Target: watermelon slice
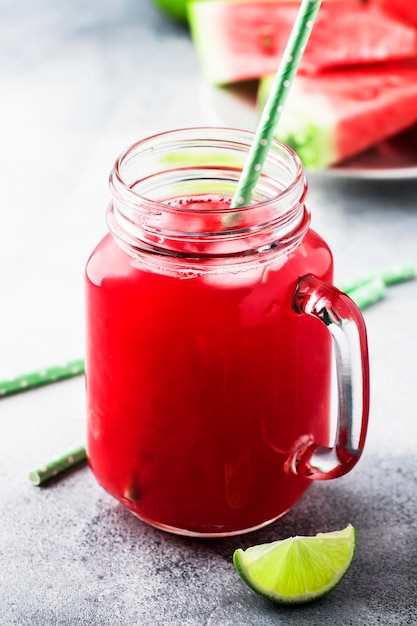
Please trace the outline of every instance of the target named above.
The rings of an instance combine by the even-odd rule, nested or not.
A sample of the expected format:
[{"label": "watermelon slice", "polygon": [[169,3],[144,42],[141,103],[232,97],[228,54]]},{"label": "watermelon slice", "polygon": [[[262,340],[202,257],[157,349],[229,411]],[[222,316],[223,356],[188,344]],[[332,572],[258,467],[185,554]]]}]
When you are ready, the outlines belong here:
[{"label": "watermelon slice", "polygon": [[[224,84],[254,79],[276,71],[300,5],[296,2],[243,0],[202,0],[189,2],[188,11],[191,33],[203,71],[209,81],[215,84]],[[417,55],[417,31],[412,27],[400,22],[374,7],[361,4],[356,0],[324,0],[318,15],[299,69],[305,72],[314,72],[331,67],[409,58]]]},{"label": "watermelon slice", "polygon": [[409,23],[417,27],[417,4],[416,0],[375,0],[375,4],[388,13]]},{"label": "watermelon slice", "polygon": [[[313,169],[322,169],[355,155],[384,139],[398,133],[417,122],[417,60],[370,67],[328,71],[316,76],[297,74],[276,132],[276,137],[291,147],[298,153],[306,168]],[[258,96],[259,109],[263,107],[274,76],[269,76],[260,81]]]}]

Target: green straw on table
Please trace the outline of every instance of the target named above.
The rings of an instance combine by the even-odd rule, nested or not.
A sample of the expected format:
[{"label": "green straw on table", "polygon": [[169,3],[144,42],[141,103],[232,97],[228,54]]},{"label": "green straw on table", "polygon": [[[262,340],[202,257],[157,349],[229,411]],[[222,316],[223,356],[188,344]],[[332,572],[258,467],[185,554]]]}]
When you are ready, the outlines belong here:
[{"label": "green straw on table", "polygon": [[374,304],[384,299],[387,291],[387,287],[383,280],[379,277],[372,277],[368,281],[362,282],[354,288],[351,289],[348,293],[349,296],[361,310],[365,309]]},{"label": "green straw on table", "polygon": [[234,195],[231,204],[231,208],[236,208],[250,204],[252,194],[260,175],[288,95],[321,4],[321,0],[302,0],[299,10],[269,95],[261,116],[258,127]]},{"label": "green straw on table", "polygon": [[25,374],[9,380],[0,381],[0,398],[25,391],[37,387],[49,384],[80,375],[84,374],[84,359],[79,359],[70,361],[62,365],[50,367]]},{"label": "green straw on table", "polygon": [[353,290],[357,289],[362,285],[379,278],[387,286],[391,286],[400,283],[415,279],[416,277],[416,270],[414,266],[410,264],[401,264],[370,274],[365,274],[343,281],[338,285],[339,289],[349,294]]},{"label": "green straw on table", "polygon": [[62,474],[80,463],[85,461],[87,457],[85,448],[83,445],[79,445],[69,450],[65,454],[54,457],[53,459],[33,470],[29,474],[29,478],[32,483],[37,486],[41,485],[55,477]]}]

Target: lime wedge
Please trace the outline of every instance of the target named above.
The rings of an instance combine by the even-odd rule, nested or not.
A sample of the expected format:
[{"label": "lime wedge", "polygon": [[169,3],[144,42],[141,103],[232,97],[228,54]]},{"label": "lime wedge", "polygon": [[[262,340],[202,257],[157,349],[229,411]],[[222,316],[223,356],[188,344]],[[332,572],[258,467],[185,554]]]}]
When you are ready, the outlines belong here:
[{"label": "lime wedge", "polygon": [[259,594],[276,602],[289,604],[308,602],[324,595],[336,586],[347,572],[354,557],[356,541],[356,533],[353,525],[348,525],[344,530],[325,533],[319,533],[315,536],[309,537],[297,536],[275,542],[253,546],[245,550],[239,548],[234,552],[233,559],[236,570],[246,584]]}]

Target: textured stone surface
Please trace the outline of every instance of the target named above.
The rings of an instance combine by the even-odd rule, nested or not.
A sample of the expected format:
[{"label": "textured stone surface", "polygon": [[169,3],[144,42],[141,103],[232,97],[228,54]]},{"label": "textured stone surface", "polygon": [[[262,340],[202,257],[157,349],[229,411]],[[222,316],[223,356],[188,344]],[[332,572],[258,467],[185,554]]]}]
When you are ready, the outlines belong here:
[{"label": "textured stone surface", "polygon": [[[242,537],[209,541],[170,536],[142,524],[100,489],[86,466],[46,488],[34,488],[27,479],[28,470],[84,438],[84,390],[81,378],[0,400],[0,626],[231,626],[298,625],[319,626],[416,625],[417,535],[416,327],[417,284],[412,282],[390,289],[387,300],[367,310],[372,380],[371,419],[367,448],[362,460],[351,474],[334,482],[315,484],[291,512],[267,529]],[[137,138],[168,128],[207,123],[200,96],[201,75],[187,29],[166,21],[144,0],[98,1],[7,0],[0,5],[0,45],[2,224],[0,231],[0,379],[80,356],[84,353],[82,275],[86,257],[105,230],[108,173],[117,154]],[[407,261],[417,263],[417,181],[356,181],[310,176],[310,202],[314,227],[327,239],[334,252],[337,279]],[[231,558],[234,549],[289,536],[341,528],[349,521],[357,527],[358,547],[354,563],[340,586],[325,598],[311,605],[286,609],[274,605],[252,593],[235,574]]]}]

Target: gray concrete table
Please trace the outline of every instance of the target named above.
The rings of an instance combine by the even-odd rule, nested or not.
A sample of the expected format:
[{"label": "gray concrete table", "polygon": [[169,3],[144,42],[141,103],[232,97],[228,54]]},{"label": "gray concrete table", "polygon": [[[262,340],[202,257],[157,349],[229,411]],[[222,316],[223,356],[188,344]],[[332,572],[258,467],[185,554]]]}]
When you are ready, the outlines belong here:
[{"label": "gray concrete table", "polygon": [[[0,400],[0,626],[235,625],[417,625],[417,487],[416,281],[391,288],[385,301],[366,310],[371,360],[371,420],[366,452],[352,474],[333,482],[315,484],[290,513],[266,529],[243,537],[206,541],[169,536],[143,524],[128,513],[97,485],[87,466],[46,488],[35,488],[28,480],[28,470],[85,438],[84,379],[79,378]],[[160,130],[208,122],[201,100],[201,73],[187,29],[166,20],[144,0],[98,1],[7,0],[0,5],[0,128],[1,214],[0,245],[0,379],[84,355],[83,268],[89,252],[105,232],[105,210],[108,200],[107,177],[116,156],[136,139]],[[337,280],[404,262],[417,263],[417,180],[362,181],[310,175],[310,202],[314,225],[334,250]],[[349,521],[357,527],[358,551],[350,571],[339,587],[321,601],[297,608],[283,609],[255,595],[237,578],[231,560],[233,549],[289,536],[343,528]]]}]

